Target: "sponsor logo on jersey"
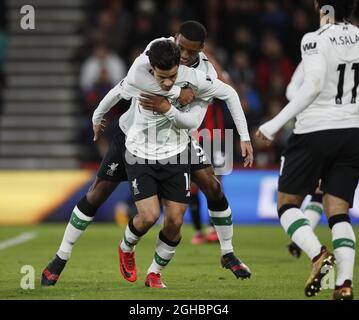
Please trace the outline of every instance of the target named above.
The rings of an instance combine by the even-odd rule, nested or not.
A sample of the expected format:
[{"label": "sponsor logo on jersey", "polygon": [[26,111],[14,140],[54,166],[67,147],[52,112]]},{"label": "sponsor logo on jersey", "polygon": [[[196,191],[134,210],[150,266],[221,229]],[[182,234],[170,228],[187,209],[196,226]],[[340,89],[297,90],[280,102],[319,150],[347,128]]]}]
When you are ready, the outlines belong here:
[{"label": "sponsor logo on jersey", "polygon": [[304,54],[308,55],[317,54],[318,52],[317,46],[317,42],[313,42],[311,43],[307,43],[303,45],[303,50]]},{"label": "sponsor logo on jersey", "polygon": [[307,43],[303,45],[303,49],[304,51],[313,50],[317,48],[317,43],[315,42],[313,43]]},{"label": "sponsor logo on jersey", "polygon": [[119,164],[117,163],[113,163],[110,165],[107,166],[111,169],[108,169],[107,174],[107,175],[112,176],[113,176],[115,171],[116,171]]}]

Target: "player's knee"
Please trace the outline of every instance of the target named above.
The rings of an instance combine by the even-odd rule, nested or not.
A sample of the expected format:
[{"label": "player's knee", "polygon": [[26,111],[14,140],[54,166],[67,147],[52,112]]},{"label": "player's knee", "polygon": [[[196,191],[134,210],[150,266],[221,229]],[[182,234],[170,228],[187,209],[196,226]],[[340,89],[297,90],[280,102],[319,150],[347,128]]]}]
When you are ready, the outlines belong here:
[{"label": "player's knee", "polygon": [[158,220],[160,215],[157,211],[149,209],[149,210],[144,211],[144,210],[138,212],[139,219],[141,220],[142,224],[148,227],[150,227],[154,225],[157,221]]},{"label": "player's knee", "polygon": [[94,183],[90,188],[86,195],[86,197],[91,204],[98,206],[102,205],[112,193],[117,186],[117,183],[108,181],[102,181],[97,179]]},{"label": "player's knee", "polygon": [[278,214],[279,220],[281,217],[287,210],[292,209],[294,208],[299,209],[299,206],[295,204],[291,203],[285,203],[287,204],[280,205],[278,204],[277,212]]},{"label": "player's knee", "polygon": [[205,195],[208,201],[217,201],[222,199],[223,197],[222,187],[220,182],[216,179],[215,178],[208,180],[208,182],[201,190]]},{"label": "player's knee", "polygon": [[183,224],[183,219],[182,217],[178,217],[174,216],[176,217],[171,217],[166,219],[166,227],[169,228],[174,231],[179,231],[181,228]]}]

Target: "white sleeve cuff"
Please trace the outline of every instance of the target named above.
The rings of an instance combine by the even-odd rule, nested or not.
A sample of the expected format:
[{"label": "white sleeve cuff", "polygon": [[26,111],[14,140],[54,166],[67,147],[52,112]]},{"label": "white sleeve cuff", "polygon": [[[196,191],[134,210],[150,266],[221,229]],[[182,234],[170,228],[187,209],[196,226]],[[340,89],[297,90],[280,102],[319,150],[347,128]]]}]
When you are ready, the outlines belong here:
[{"label": "white sleeve cuff", "polygon": [[165,114],[164,112],[164,116],[166,116],[169,120],[173,120],[178,111],[172,104],[171,107]]},{"label": "white sleeve cuff", "polygon": [[272,134],[271,134],[269,129],[268,127],[270,126],[270,122],[266,122],[266,123],[262,125],[259,127],[259,131],[268,139],[272,141],[273,139],[274,141],[274,136],[276,132]]},{"label": "white sleeve cuff", "polygon": [[169,98],[176,100],[180,97],[181,89],[181,87],[177,86],[174,85],[169,92],[168,95]]}]

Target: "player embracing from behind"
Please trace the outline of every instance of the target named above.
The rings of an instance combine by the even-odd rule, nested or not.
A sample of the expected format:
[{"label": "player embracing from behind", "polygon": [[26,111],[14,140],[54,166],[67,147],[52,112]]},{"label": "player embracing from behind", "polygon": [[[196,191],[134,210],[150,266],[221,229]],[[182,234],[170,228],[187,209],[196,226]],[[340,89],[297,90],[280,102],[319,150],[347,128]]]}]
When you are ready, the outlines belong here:
[{"label": "player embracing from behind", "polygon": [[[316,31],[305,35],[301,44],[304,73],[304,82],[297,95],[276,117],[259,128],[257,136],[271,142],[275,135],[287,121],[296,117],[295,129],[282,156],[278,191],[278,212],[281,224],[291,238],[312,260],[312,270],[305,287],[305,295],[310,296],[316,295],[321,289],[321,280],[337,262],[337,276],[333,299],[338,300],[353,300],[353,276],[355,257],[355,237],[348,212],[353,203],[354,194],[359,180],[359,102],[358,94],[359,76],[359,29],[350,23],[349,19],[356,4],[356,0],[315,0],[315,6],[322,18],[327,18],[329,22]],[[333,255],[319,242],[303,213],[299,208],[305,196],[314,192],[320,178],[322,182],[323,203],[332,233]]]}]

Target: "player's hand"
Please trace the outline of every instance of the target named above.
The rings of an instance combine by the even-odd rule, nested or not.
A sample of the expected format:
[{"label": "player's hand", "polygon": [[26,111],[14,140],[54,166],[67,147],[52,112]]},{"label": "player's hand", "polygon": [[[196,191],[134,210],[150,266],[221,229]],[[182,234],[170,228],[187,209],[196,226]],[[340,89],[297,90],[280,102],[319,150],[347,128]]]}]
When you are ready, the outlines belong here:
[{"label": "player's hand", "polygon": [[93,129],[94,135],[93,141],[97,141],[100,136],[101,136],[104,131],[106,127],[106,120],[104,119],[102,119],[100,124],[96,125],[93,125]]},{"label": "player's hand", "polygon": [[143,93],[139,98],[140,104],[144,109],[161,113],[165,113],[169,111],[171,107],[171,105],[167,99],[168,98],[162,97],[164,96],[151,95]]},{"label": "player's hand", "polygon": [[258,129],[256,133],[256,137],[264,141],[267,146],[270,146],[272,142],[270,139],[269,139]]},{"label": "player's hand", "polygon": [[244,159],[244,167],[248,167],[246,166],[252,167],[254,160],[253,149],[250,141],[241,141],[240,144],[242,155],[242,156]]},{"label": "player's hand", "polygon": [[179,98],[178,97],[177,101],[181,106],[185,106],[193,102],[195,98],[195,93],[192,88],[181,88],[181,90]]}]

